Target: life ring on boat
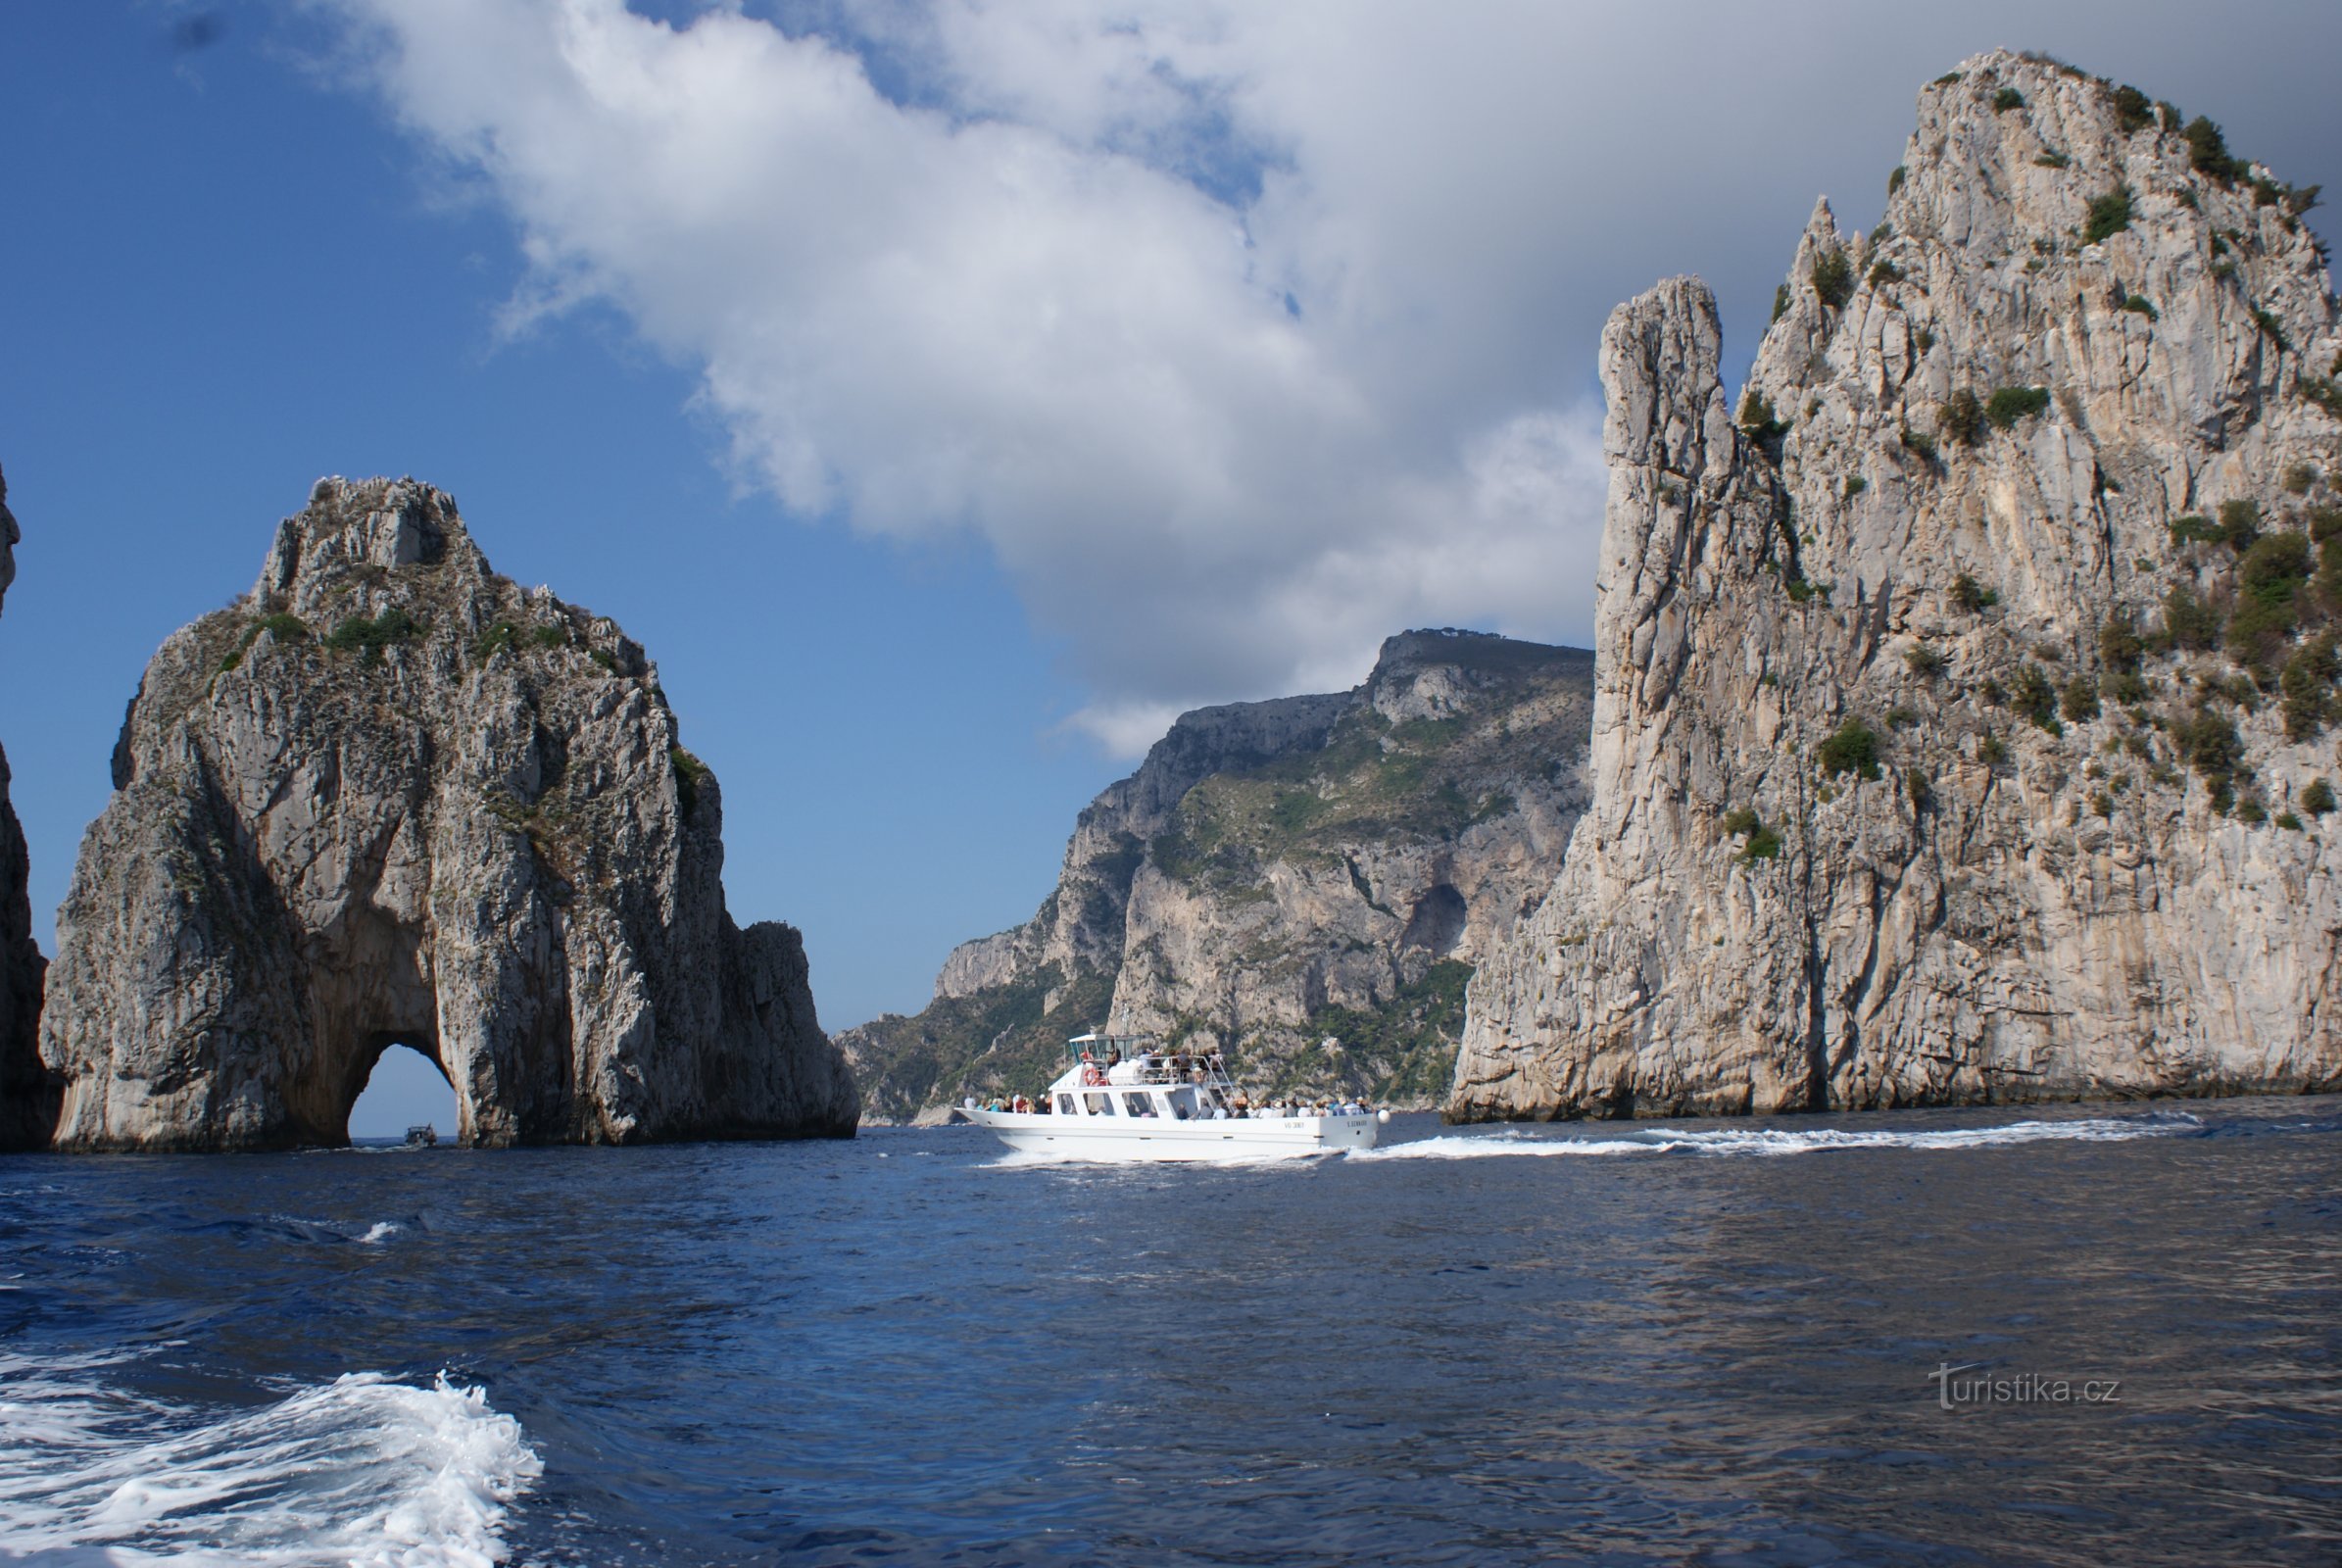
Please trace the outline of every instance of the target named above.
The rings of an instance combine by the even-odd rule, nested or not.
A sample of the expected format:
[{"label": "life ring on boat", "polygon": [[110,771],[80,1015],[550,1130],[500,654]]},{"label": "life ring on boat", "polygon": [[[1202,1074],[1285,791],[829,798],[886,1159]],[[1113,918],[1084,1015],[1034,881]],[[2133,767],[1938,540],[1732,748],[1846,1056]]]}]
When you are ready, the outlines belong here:
[{"label": "life ring on boat", "polygon": [[1095,1087],[1103,1085],[1107,1081],[1104,1072],[1094,1064],[1084,1063],[1082,1071],[1082,1082],[1085,1087]]}]

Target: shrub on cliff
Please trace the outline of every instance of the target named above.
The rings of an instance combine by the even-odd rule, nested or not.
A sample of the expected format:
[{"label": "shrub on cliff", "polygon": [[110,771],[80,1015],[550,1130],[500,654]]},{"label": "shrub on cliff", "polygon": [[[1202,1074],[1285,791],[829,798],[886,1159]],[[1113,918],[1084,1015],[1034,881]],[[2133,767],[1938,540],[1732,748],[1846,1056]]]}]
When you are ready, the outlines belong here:
[{"label": "shrub on cliff", "polygon": [[2236,570],[2240,594],[2227,627],[2227,649],[2239,662],[2264,670],[2298,626],[2300,591],[2309,580],[2312,555],[2305,535],[2282,530],[2260,538],[2243,556]]},{"label": "shrub on cliff", "polygon": [[2114,100],[2118,128],[2124,135],[2133,134],[2154,124],[2156,118],[2151,100],[2140,90],[2127,84],[2116,88]]},{"label": "shrub on cliff", "polygon": [[2101,658],[2110,669],[2119,672],[2128,672],[2136,669],[2146,648],[2127,615],[2118,612],[2110,614],[2102,624],[2099,635],[2099,650]]},{"label": "shrub on cliff", "polygon": [[2300,796],[2300,808],[2315,817],[2320,817],[2335,810],[2336,799],[2331,785],[2323,776],[2313,779]]},{"label": "shrub on cliff", "polygon": [[669,746],[669,756],[675,781],[678,801],[687,821],[696,817],[701,789],[712,779],[712,772],[701,760],[680,746]]},{"label": "shrub on cliff", "polygon": [[2172,738],[2182,758],[2215,792],[2216,808],[2224,811],[2232,791],[2235,769],[2243,755],[2242,744],[2232,720],[2224,714],[2200,707],[2194,713],[2172,725]]},{"label": "shrub on cliff", "polygon": [[2051,733],[2062,733],[2062,727],[2057,716],[2058,694],[2046,674],[2037,664],[2026,663],[2019,671],[2012,697],[2013,706],[2039,728]]},{"label": "shrub on cliff", "polygon": [[1815,758],[1826,773],[1830,776],[1851,772],[1864,779],[1875,780],[1881,776],[1879,765],[1879,741],[1878,735],[1858,719],[1850,718],[1819,745]]},{"label": "shrub on cliff", "polygon": [[1854,268],[1843,249],[1831,248],[1819,253],[1812,264],[1811,279],[1817,295],[1823,304],[1833,309],[1842,309],[1850,298],[1854,287]]},{"label": "shrub on cliff", "polygon": [[264,631],[270,634],[279,644],[297,644],[309,641],[311,634],[306,622],[296,615],[279,612],[261,617],[248,626],[238,644],[224,656],[219,667],[220,673],[223,674],[238,668],[253,645]]},{"label": "shrub on cliff", "polygon": [[2206,602],[2186,583],[2175,583],[2167,591],[2161,639],[2168,648],[2197,652],[2208,651],[2217,645],[2220,630],[2220,621],[2218,610]]},{"label": "shrub on cliff", "polygon": [[2097,679],[2086,675],[2078,675],[2068,683],[2061,694],[2060,710],[2064,719],[2071,722],[2088,722],[2098,718],[2102,710],[2101,697]]},{"label": "shrub on cliff", "polygon": [[2128,227],[2133,214],[2133,199],[2131,189],[2124,183],[2118,183],[2113,189],[2094,199],[2089,204],[2081,236],[2083,245],[2094,245]]},{"label": "shrub on cliff", "polygon": [[2222,129],[2207,117],[2199,116],[2187,123],[2182,133],[2189,147],[2191,168],[2223,185],[2231,185],[2250,171],[2247,164],[2231,155],[2226,147]]},{"label": "shrub on cliff", "polygon": [[517,628],[511,620],[495,622],[475,640],[472,651],[475,662],[485,663],[497,653],[512,647],[517,635]]},{"label": "shrub on cliff", "polygon": [[1781,852],[1781,841],[1778,833],[1764,824],[1756,811],[1748,808],[1737,808],[1727,813],[1723,821],[1726,834],[1745,839],[1738,858],[1745,862],[1777,858]]},{"label": "shrub on cliff", "polygon": [[378,663],[387,649],[419,637],[426,627],[402,608],[393,607],[375,617],[351,617],[344,620],[324,639],[324,646],[336,652],[358,652],[366,664]]},{"label": "shrub on cliff", "polygon": [[1952,393],[1938,417],[1937,433],[1944,439],[1963,446],[1973,446],[1980,436],[1984,425],[1984,410],[1973,391],[1964,388]]},{"label": "shrub on cliff", "polygon": [[2288,740],[2299,742],[2315,738],[2333,715],[2333,692],[2337,679],[2342,679],[2342,656],[2338,656],[2335,637],[2329,633],[2310,640],[2288,660],[2278,680]]},{"label": "shrub on cliff", "polygon": [[1971,574],[1964,571],[1957,576],[1950,591],[1950,597],[1954,607],[1966,612],[1975,613],[1998,604],[1997,591],[1980,585]]},{"label": "shrub on cliff", "polygon": [[2011,386],[1998,388],[1991,394],[1984,411],[1986,419],[1997,429],[2006,430],[2012,428],[2022,419],[2041,413],[2049,405],[2050,395],[2045,387]]}]

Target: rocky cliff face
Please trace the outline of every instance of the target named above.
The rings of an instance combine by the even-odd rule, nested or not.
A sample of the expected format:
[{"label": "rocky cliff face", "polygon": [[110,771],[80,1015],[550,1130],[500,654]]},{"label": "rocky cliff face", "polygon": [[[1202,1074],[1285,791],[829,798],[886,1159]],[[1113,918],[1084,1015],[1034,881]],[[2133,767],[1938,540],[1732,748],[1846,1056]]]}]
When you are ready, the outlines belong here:
[{"label": "rocky cliff face", "polygon": [[1577,769],[1590,717],[1588,655],[1470,633],[1415,632],[1389,639],[1370,680],[1351,692],[1206,709],[1182,716],[1133,776],[1107,789],[1079,817],[1056,890],[1030,923],[957,949],[943,967],[934,1003],[915,1018],[890,1016],[838,1037],[856,1063],[873,1112],[903,1119],[969,1093],[1037,1088],[1051,1075],[1068,1035],[1102,1024],[1226,1048],[1251,1084],[1287,1090],[1362,1091],[1401,1102],[1433,1103],[1446,1083],[1461,1023],[1464,980],[1542,892],[1583,800]]},{"label": "rocky cliff face", "polygon": [[383,1049],[402,1042],[434,1057],[456,1087],[462,1140],[476,1145],[852,1133],[857,1104],[850,1074],[817,1026],[799,934],[785,925],[733,926],[721,891],[721,798],[714,776],[684,750],[654,667],[612,622],[492,573],[446,495],[411,481],[324,482],[279,531],[252,593],[170,637],[149,666],[116,748],[114,799],[86,836],[60,923],[40,1043],[66,1081],[57,1143],[68,1149],[219,1150],[343,1143],[348,1113]]},{"label": "rocky cliff face", "polygon": [[1478,971],[1448,1112],[1457,1118],[1783,1110],[2143,1094],[2335,1088],[2342,1080],[2332,719],[2342,595],[2342,347],[2320,245],[2298,219],[2310,196],[2230,156],[2216,126],[2054,63],[1993,53],[1929,85],[1878,230],[1849,237],[1818,207],[1739,406],[1725,400],[1714,300],[1696,280],[1675,278],[1615,312],[1601,343],[1611,484],[1600,572],[1591,799],[1549,898]]},{"label": "rocky cliff face", "polygon": [[[42,997],[44,962],[32,939],[30,910],[26,891],[28,869],[25,841],[7,795],[11,777],[4,752],[0,754],[0,1151],[41,1147],[46,1142],[57,1110],[56,1085],[42,1066],[37,1052],[37,1028]],[[21,537],[17,521],[6,506],[6,479],[0,476],[0,600],[15,578],[14,547]]]}]

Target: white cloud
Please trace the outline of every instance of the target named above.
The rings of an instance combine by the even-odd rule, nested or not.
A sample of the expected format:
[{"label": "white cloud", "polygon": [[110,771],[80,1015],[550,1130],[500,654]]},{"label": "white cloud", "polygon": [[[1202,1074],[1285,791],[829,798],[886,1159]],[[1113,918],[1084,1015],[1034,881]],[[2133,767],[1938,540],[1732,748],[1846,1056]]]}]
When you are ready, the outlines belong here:
[{"label": "white cloud", "polygon": [[486,185],[517,224],[531,275],[516,310],[533,317],[595,299],[614,305],[661,351],[697,368],[742,467],[792,510],[907,540],[967,528],[982,534],[1096,699],[1078,721],[1123,753],[1144,745],[1179,706],[1355,681],[1382,636],[1416,623],[1462,623],[1584,637],[1601,488],[1594,415],[1490,372],[1488,350],[1558,368],[1564,346],[1514,342],[1486,267],[1454,266],[1464,232],[1390,245],[1391,222],[1451,224],[1454,214],[1360,203],[1344,159],[1379,165],[1397,153],[1321,123],[1290,75],[1334,67],[1307,38],[1203,0],[1162,0],[1105,22],[1093,6],[936,3],[772,22],[719,7],[673,27],[607,0],[335,0],[370,77],[405,124]]},{"label": "white cloud", "polygon": [[[1609,305],[1666,272],[1707,270],[1744,353],[1816,190],[1836,188],[1845,220],[1875,209],[1919,83],[1997,35],[2058,44],[2031,0],[1996,0],[1878,29],[1821,4],[1802,27],[1728,0],[1681,0],[1604,13],[1538,0],[774,0],[770,16],[720,3],[670,25],[608,0],[312,0],[346,25],[366,77],[408,127],[487,187],[516,224],[530,268],[521,316],[607,301],[661,351],[702,372],[704,400],[730,431],[740,471],[798,513],[910,541],[970,529],[987,541],[1095,701],[1077,720],[1120,752],[1141,746],[1178,707],[1353,682],[1383,635],[1415,624],[1466,624],[1579,641],[1588,637],[1602,485],[1589,368]],[[2097,39],[2120,0],[2091,0],[2050,27]],[[2174,57],[2200,58],[2206,37],[2179,37]]]}]

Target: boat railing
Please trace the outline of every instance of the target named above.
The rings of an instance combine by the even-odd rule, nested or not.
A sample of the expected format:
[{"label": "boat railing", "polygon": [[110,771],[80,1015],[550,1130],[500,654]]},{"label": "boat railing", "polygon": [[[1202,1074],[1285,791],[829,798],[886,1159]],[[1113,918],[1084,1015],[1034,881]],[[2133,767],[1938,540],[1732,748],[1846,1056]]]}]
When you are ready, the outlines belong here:
[{"label": "boat railing", "polygon": [[1084,1086],[1116,1088],[1195,1086],[1215,1088],[1233,1095],[1236,1086],[1224,1066],[1196,1059],[1184,1069],[1167,1060],[1153,1059],[1143,1062],[1136,1074],[1131,1074],[1129,1061],[1110,1064],[1100,1061],[1085,1063],[1098,1073],[1098,1083]]}]

